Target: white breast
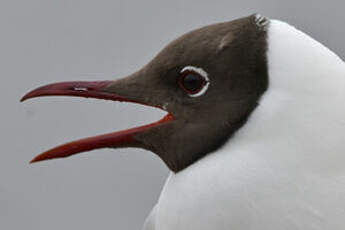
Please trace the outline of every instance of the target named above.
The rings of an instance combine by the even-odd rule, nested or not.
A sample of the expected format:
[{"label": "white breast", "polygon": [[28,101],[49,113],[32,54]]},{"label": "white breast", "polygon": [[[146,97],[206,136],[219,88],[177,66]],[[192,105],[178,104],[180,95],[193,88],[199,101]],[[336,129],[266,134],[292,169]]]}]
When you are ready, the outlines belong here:
[{"label": "white breast", "polygon": [[158,230],[194,229],[203,230],[209,229],[222,230],[263,230],[298,229],[309,230],[324,229],[341,230],[345,228],[345,64],[335,54],[303,33],[283,22],[272,20],[268,32],[268,53],[270,84],[258,107],[245,125],[221,150],[211,154],[177,174],[170,174],[156,207],[155,226]]}]

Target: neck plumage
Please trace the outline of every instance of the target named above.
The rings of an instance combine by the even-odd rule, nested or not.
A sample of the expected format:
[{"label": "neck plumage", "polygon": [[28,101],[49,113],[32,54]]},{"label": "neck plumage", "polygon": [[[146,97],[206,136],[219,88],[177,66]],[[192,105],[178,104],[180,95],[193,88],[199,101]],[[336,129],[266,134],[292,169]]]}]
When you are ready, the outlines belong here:
[{"label": "neck plumage", "polygon": [[242,147],[247,148],[252,147],[251,151],[254,151],[271,161],[276,160],[283,167],[300,167],[318,172],[326,168],[335,170],[343,167],[345,160],[345,67],[344,62],[331,51],[302,32],[283,22],[272,20],[268,33],[268,44],[269,86],[267,91],[263,96],[259,105],[249,120],[228,144],[230,149],[239,142],[243,142]]}]

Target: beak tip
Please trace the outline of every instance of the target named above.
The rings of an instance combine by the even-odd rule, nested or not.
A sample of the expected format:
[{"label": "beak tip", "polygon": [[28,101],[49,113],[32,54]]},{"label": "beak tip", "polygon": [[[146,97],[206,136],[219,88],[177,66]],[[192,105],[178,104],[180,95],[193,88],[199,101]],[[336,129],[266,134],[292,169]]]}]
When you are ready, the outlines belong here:
[{"label": "beak tip", "polygon": [[21,102],[27,101],[26,100],[31,98],[32,97],[31,92],[26,94],[20,99],[20,103]]},{"label": "beak tip", "polygon": [[36,158],[32,159],[29,163],[30,164],[36,163],[37,161],[37,159]]},{"label": "beak tip", "polygon": [[24,98],[23,96],[20,100],[20,102],[24,102],[26,99],[25,95]]},{"label": "beak tip", "polygon": [[42,161],[43,161],[48,159],[46,158],[41,154],[39,155],[38,155],[32,159],[29,163],[30,164],[36,163]]}]

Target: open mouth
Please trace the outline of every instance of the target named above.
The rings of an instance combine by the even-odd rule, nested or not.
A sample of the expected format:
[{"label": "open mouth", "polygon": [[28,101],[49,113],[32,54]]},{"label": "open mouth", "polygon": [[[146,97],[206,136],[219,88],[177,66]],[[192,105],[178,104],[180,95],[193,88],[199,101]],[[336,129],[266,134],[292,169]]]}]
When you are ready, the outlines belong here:
[{"label": "open mouth", "polygon": [[[141,145],[135,137],[139,134],[144,132],[152,128],[174,120],[174,116],[167,111],[169,113],[163,118],[156,122],[141,126],[129,129],[106,134],[96,136],[82,139],[64,144],[56,147],[40,154],[30,161],[30,163],[51,159],[67,157],[79,153],[96,149],[105,148],[130,147],[135,147]],[[107,90],[110,85],[114,83],[113,81],[95,81],[91,82],[79,81],[73,82],[64,82],[51,84],[40,87],[26,94],[21,100],[21,102],[31,98],[46,96],[70,96],[92,98],[124,102],[131,102],[159,108],[165,111],[167,110],[162,107],[148,104],[143,102],[118,95]]]}]

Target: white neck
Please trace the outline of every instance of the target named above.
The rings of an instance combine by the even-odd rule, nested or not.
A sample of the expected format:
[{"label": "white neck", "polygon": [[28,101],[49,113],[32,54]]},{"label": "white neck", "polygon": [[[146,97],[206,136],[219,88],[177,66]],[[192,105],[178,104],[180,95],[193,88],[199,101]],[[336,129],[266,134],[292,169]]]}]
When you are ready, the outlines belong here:
[{"label": "white neck", "polygon": [[[300,166],[318,171],[325,167],[334,169],[338,166],[343,168],[345,157],[345,64],[339,57],[321,44],[295,28],[283,22],[272,20],[268,33],[268,46],[269,86],[258,107],[247,124],[239,131],[234,139],[229,142],[229,148],[235,145],[242,149],[251,146],[256,146],[251,151],[257,154],[269,154],[261,157],[265,157],[271,161],[279,161],[283,167],[296,167]],[[243,144],[235,144],[239,142]]]}]

